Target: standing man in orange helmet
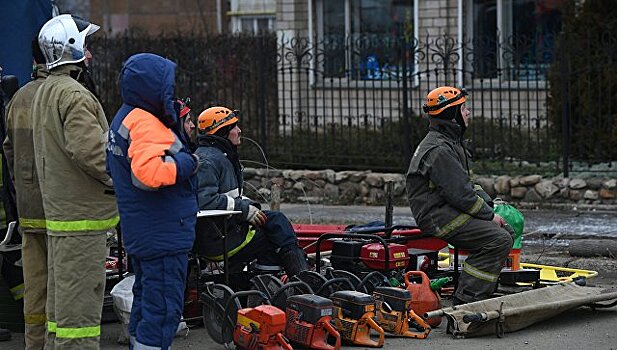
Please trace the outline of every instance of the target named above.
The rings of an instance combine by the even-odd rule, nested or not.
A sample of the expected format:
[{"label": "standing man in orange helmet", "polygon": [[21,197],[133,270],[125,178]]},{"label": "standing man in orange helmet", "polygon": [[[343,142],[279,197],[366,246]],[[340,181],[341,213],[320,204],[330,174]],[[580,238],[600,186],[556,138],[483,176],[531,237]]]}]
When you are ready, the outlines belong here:
[{"label": "standing man in orange helmet", "polygon": [[[240,144],[239,112],[218,106],[206,109],[198,116],[198,148],[196,152],[200,160],[200,167],[198,173],[198,200],[200,209],[241,210],[241,215],[232,217],[228,223],[228,253],[231,270],[243,268],[246,264],[256,259],[255,268],[265,272],[269,271],[276,272],[281,264],[289,278],[308,268],[305,253],[298,245],[298,240],[288,219],[283,213],[276,211],[262,211],[258,203],[242,195],[243,183],[243,176],[237,148]],[[198,232],[206,234],[205,244],[201,244],[200,240],[205,238],[198,234],[196,243],[204,249],[203,253],[212,260],[223,260],[222,239],[212,230],[201,230],[198,223]],[[224,222],[218,222],[219,230],[223,230]]]},{"label": "standing man in orange helmet", "polygon": [[465,262],[453,300],[454,305],[477,301],[489,298],[495,288],[500,272],[513,244],[512,235],[504,228],[506,224],[502,217],[494,213],[489,203],[490,197],[478,186],[474,186],[470,178],[469,157],[464,145],[463,137],[471,118],[471,112],[466,104],[467,92],[453,87],[444,86],[432,90],[427,96],[427,101],[423,108],[429,117],[429,132],[417,148],[410,163],[406,179],[407,195],[414,218],[423,232],[442,239],[456,247],[471,251]]}]

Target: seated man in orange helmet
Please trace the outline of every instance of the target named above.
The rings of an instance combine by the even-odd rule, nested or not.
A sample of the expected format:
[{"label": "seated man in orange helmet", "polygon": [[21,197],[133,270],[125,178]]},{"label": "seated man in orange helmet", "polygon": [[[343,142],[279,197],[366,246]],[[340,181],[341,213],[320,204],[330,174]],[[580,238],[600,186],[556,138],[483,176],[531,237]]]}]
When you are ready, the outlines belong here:
[{"label": "seated man in orange helmet", "polygon": [[441,238],[456,247],[471,251],[465,262],[453,300],[454,305],[482,300],[490,297],[494,290],[502,267],[514,242],[503,218],[494,213],[490,205],[490,196],[471,182],[468,156],[464,145],[463,136],[471,118],[471,112],[465,103],[467,98],[467,91],[445,86],[432,90],[428,95],[424,110],[428,115],[430,124],[428,133],[417,148],[410,163],[406,178],[407,194],[412,213],[417,223],[423,232]]},{"label": "seated man in orange helmet", "polygon": [[[255,268],[264,271],[277,271],[282,265],[289,278],[308,268],[305,253],[298,245],[297,237],[286,215],[276,211],[261,211],[259,204],[246,197],[242,196],[243,176],[237,148],[241,144],[240,136],[241,130],[238,125],[238,112],[224,107],[211,107],[202,112],[198,119],[198,148],[196,152],[200,159],[200,167],[198,173],[198,203],[200,209],[238,210],[243,213],[230,218],[227,224],[227,248],[231,270],[242,269],[246,264],[258,259]],[[201,253],[213,260],[222,260],[223,244],[219,234],[206,228],[201,229],[198,223],[197,243]],[[225,222],[219,221],[217,225],[222,232]]]}]

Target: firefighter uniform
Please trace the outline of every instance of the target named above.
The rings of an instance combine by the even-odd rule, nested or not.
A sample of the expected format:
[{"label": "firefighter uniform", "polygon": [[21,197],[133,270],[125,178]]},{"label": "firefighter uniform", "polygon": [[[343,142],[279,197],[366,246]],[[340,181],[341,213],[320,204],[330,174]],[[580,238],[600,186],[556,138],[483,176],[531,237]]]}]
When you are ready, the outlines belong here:
[{"label": "firefighter uniform", "polygon": [[[429,132],[417,148],[410,163],[406,179],[407,193],[412,213],[417,223],[423,232],[445,240],[456,247],[471,251],[465,262],[454,297],[463,302],[471,302],[488,298],[495,288],[500,271],[512,245],[512,239],[508,231],[492,222],[494,215],[490,206],[483,198],[491,198],[484,193],[476,190],[469,176],[468,156],[463,144],[462,138],[466,124],[461,123],[460,106],[465,100],[458,89],[448,88],[452,90],[442,91],[432,105],[434,113],[429,109],[430,123]],[[429,107],[431,101],[429,93]]]},{"label": "firefighter uniform", "polygon": [[94,95],[71,77],[79,73],[81,67],[70,64],[56,67],[37,91],[32,108],[36,167],[43,200],[48,238],[48,276],[47,319],[48,341],[55,349],[99,349],[100,325],[105,283],[106,233],[114,229],[119,221],[114,197],[106,193],[112,183],[105,166],[105,146],[104,139],[108,126],[102,107]]},{"label": "firefighter uniform", "polygon": [[19,230],[22,236],[22,260],[24,280],[24,310],[26,350],[43,348],[45,337],[45,308],[47,292],[47,240],[44,210],[36,171],[34,155],[31,106],[36,92],[48,74],[44,65],[37,65],[35,79],[18,90],[7,107],[7,115],[6,120],[7,134],[3,144],[4,151],[10,171],[15,183],[17,211],[19,215]]}]

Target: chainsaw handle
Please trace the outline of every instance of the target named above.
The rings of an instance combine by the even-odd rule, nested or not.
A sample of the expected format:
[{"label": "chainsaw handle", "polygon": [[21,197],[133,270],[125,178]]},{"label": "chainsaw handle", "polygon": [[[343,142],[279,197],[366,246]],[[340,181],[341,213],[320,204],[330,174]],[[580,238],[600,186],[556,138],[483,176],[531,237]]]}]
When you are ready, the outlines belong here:
[{"label": "chainsaw handle", "polygon": [[[421,339],[425,339],[428,335],[430,333],[431,329],[430,325],[410,308],[408,311],[408,320],[407,329],[405,330],[410,336]],[[423,328],[423,331],[415,327],[419,332],[413,332],[409,330],[409,324],[415,322],[419,326]]]},{"label": "chainsaw handle", "polygon": [[373,234],[365,234],[333,233],[325,233],[318,237],[316,245],[315,257],[316,259],[316,271],[319,272],[321,267],[320,255],[321,251],[320,248],[323,241],[328,239],[337,238],[360,239],[366,239],[371,241],[375,241],[381,244],[384,248],[385,257],[384,260],[384,266],[386,271],[389,270],[389,247],[385,240],[381,237]]},{"label": "chainsaw handle", "polygon": [[334,347],[335,350],[339,350],[341,346],[341,338],[340,334],[332,324],[328,321],[329,322],[323,322],[323,327],[327,332],[329,335],[333,336],[336,340]]},{"label": "chainsaw handle", "polygon": [[293,348],[291,345],[283,335],[283,334],[279,332],[279,333],[276,334],[276,338],[279,343],[284,349],[289,350],[293,350]]},{"label": "chainsaw handle", "polygon": [[421,271],[409,271],[404,274],[404,282],[405,288],[411,284],[410,280],[410,276],[420,276],[421,278],[421,284],[425,284],[430,287],[430,281],[427,276],[425,272]]},{"label": "chainsaw handle", "polygon": [[[371,290],[370,292],[366,286],[373,276],[377,276],[381,275],[381,276],[385,282],[389,283],[386,285],[390,286],[389,282],[387,282],[387,277],[380,272],[378,271],[372,271],[363,278],[358,286],[356,286],[356,290],[362,292],[369,294],[373,293],[372,292]],[[363,288],[363,290],[360,289]]]},{"label": "chainsaw handle", "polygon": [[322,291],[323,292],[329,287],[336,283],[343,283],[347,284],[349,288],[348,290],[354,290],[355,292],[355,288],[351,282],[348,278],[338,277],[339,278],[334,278],[329,280],[322,285],[315,293],[317,295],[322,296],[327,298],[330,296],[328,295],[321,295]]},{"label": "chainsaw handle", "polygon": [[311,287],[306,283],[302,281],[293,281],[285,284],[278,290],[274,294],[270,303],[275,306],[284,311],[286,308],[286,301],[288,297],[287,290],[293,287],[301,287],[305,289],[303,293],[309,294],[313,294]]},{"label": "chainsaw handle", "polygon": [[367,317],[366,320],[368,325],[379,334],[379,339],[377,343],[377,347],[382,347],[384,343],[385,339],[385,334],[383,328],[378,325],[373,319],[372,317]]}]

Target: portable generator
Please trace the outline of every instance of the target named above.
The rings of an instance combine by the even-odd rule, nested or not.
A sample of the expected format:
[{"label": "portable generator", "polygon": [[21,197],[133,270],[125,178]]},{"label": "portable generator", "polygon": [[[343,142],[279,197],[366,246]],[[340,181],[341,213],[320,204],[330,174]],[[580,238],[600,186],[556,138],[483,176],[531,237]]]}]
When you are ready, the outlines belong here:
[{"label": "portable generator", "polygon": [[[342,340],[357,345],[371,347],[382,347],[384,342],[384,330],[373,320],[375,308],[373,296],[367,294],[355,291],[339,291],[332,294],[330,298],[333,302],[334,310],[333,316],[337,330],[339,331]],[[379,334],[379,340],[375,341],[369,337],[371,329],[375,331]]]},{"label": "portable generator", "polygon": [[[378,287],[373,293],[375,304],[375,320],[378,325],[382,327],[385,332],[391,333],[400,336],[422,339],[426,338],[430,332],[431,328],[421,317],[414,313],[411,307],[412,299],[411,293],[408,290],[394,287]],[[411,331],[409,327],[413,327],[417,331]]]},{"label": "portable generator", "polygon": [[408,259],[407,247],[401,244],[391,243],[387,243],[389,254],[387,267],[385,262],[386,258],[384,245],[380,243],[368,243],[362,240],[351,240],[347,239],[333,241],[332,252],[330,257],[330,261],[333,268],[339,270],[346,270],[358,275],[374,270],[380,271],[403,270],[407,267]]},{"label": "portable generator", "polygon": [[[333,304],[331,300],[314,294],[303,294],[299,295],[290,296],[287,300],[286,316],[287,320],[285,331],[285,335],[291,342],[310,349],[327,350],[339,350],[341,345],[341,338],[339,333],[330,322],[332,320]],[[335,341],[334,346],[328,343],[328,336],[334,337]]]},{"label": "portable generator", "polygon": [[238,311],[236,324],[233,335],[233,340],[238,348],[249,350],[279,350],[284,349],[289,350],[293,349],[283,335],[285,329],[286,319],[285,313],[281,310],[271,305],[260,305],[254,308],[246,308]]}]

